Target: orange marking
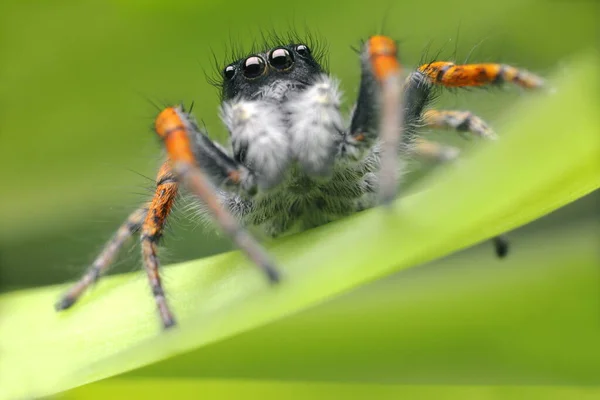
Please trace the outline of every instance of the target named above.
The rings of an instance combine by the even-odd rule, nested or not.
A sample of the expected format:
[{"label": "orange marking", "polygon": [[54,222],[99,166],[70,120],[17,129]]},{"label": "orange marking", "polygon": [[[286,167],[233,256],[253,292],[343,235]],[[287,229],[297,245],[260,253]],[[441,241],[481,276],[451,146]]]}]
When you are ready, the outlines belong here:
[{"label": "orange marking", "polygon": [[506,65],[491,63],[476,64],[456,65],[451,62],[438,61],[423,65],[419,67],[419,71],[423,72],[434,82],[449,87],[468,87],[481,86],[498,82],[511,82],[525,88],[537,88],[544,85],[544,81],[537,76],[528,72]]},{"label": "orange marking", "polygon": [[[176,197],[178,189],[178,184],[172,181],[168,181],[156,186],[155,193],[149,206],[147,214],[142,227],[142,233],[149,236],[158,237],[161,233],[166,219],[170,212]],[[156,179],[158,183],[164,178],[169,175],[174,176],[171,167],[169,160],[161,166]]]},{"label": "orange marking", "polygon": [[165,142],[165,146],[171,160],[176,161],[182,161],[191,164],[195,164],[195,159],[191,151],[191,147],[189,138],[187,132],[186,122],[181,118],[179,109],[174,107],[168,107],[162,111],[157,117],[155,121],[155,131]]},{"label": "orange marking", "polygon": [[368,51],[374,73],[376,77],[380,82],[392,75],[400,73],[400,65],[397,59],[397,47],[395,42],[391,38],[384,36],[379,35],[370,37],[368,44]]},{"label": "orange marking", "polygon": [[435,62],[423,66],[418,69],[425,73],[434,81],[449,87],[480,86],[494,82],[498,77],[502,69],[500,64],[480,64],[456,65],[450,62]]}]

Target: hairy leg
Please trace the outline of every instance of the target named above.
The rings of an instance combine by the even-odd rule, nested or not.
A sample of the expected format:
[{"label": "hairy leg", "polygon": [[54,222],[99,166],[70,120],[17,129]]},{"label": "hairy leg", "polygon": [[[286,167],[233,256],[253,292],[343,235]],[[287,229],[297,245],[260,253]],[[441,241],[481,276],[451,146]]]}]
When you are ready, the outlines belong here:
[{"label": "hairy leg", "polygon": [[380,200],[385,203],[389,203],[395,196],[399,179],[398,150],[402,143],[402,135],[405,125],[404,120],[402,92],[402,83],[400,78],[401,68],[397,56],[397,47],[393,40],[384,36],[371,36],[361,51],[361,81],[355,110],[353,114],[349,133],[342,144],[341,153],[352,160],[359,161],[380,141],[380,170],[379,184]]},{"label": "hairy leg", "polygon": [[83,276],[62,295],[60,299],[55,305],[57,311],[63,310],[72,306],[83,294],[91,285],[98,281],[101,276],[107,272],[117,254],[127,240],[140,229],[147,212],[147,206],[138,209],[131,214],[115,233],[111,239],[106,243],[103,249],[86,271]]},{"label": "hairy leg", "polygon": [[[178,186],[175,175],[171,167],[171,161],[167,161],[161,166],[156,179],[156,188],[153,198],[148,204],[132,213],[107,244],[99,255],[79,281],[72,286],[61,298],[56,305],[56,310],[62,310],[70,307],[77,301],[87,288],[99,279],[109,268],[116,255],[127,239],[140,230],[140,237],[143,262],[162,323],[165,328],[172,327],[175,323],[173,315],[167,304],[159,273],[159,261],[157,257],[157,246],[163,232],[166,221],[175,201],[178,191]],[[193,139],[194,143],[192,147],[198,157],[202,159],[202,164],[208,172],[211,180],[225,188],[232,188],[243,191],[254,191],[253,175],[225,154],[221,148],[216,145],[196,128]]]},{"label": "hairy leg", "polygon": [[[280,278],[274,263],[263,248],[249,233],[245,231],[230,213],[224,209],[217,196],[214,187],[199,167],[193,153],[190,138],[195,136],[194,126],[190,121],[189,116],[179,107],[169,107],[161,112],[155,121],[155,129],[157,133],[163,140],[169,156],[173,163],[173,168],[176,174],[192,193],[198,197],[206,206],[220,227],[236,244],[266,275],[270,282],[278,282]],[[231,172],[230,177],[233,182],[241,183],[241,174],[237,172]]]},{"label": "hairy leg", "polygon": [[428,78],[430,82],[447,87],[475,87],[508,82],[527,89],[532,89],[539,88],[544,86],[544,80],[536,75],[524,70],[518,69],[508,65],[491,63],[471,64],[457,65],[451,62],[441,61],[436,61],[427,64],[421,65],[417,71],[423,74]]},{"label": "hairy leg", "polygon": [[[490,140],[496,139],[496,135],[490,127],[480,118],[467,111],[445,110],[437,110],[431,109],[423,112],[422,122],[422,126],[438,129],[447,129],[459,133],[471,133]],[[415,139],[413,150],[417,156],[440,162],[450,161],[456,159],[460,153],[459,149],[455,147],[442,144],[418,137]]]},{"label": "hairy leg", "polygon": [[143,263],[157,308],[164,328],[168,328],[174,325],[175,321],[173,315],[168,306],[159,273],[159,261],[156,252],[158,243],[163,233],[166,221],[175,201],[178,191],[178,184],[169,161],[163,164],[158,173],[155,193],[150,205],[141,229],[140,239]]},{"label": "hairy leg", "polygon": [[[508,82],[527,89],[537,89],[546,85],[543,79],[532,73],[507,65],[490,63],[457,65],[451,62],[436,61],[421,66],[407,78],[407,93],[424,91],[432,85],[440,85],[446,87],[478,87]],[[458,131],[468,131],[490,139],[495,139],[495,134],[482,120],[468,112],[454,111],[445,111],[429,110],[423,114],[422,122],[426,125],[438,128],[452,128]],[[448,149],[444,149],[441,145],[423,140],[416,140],[415,145],[417,151],[442,158],[448,153]],[[501,259],[509,253],[509,242],[505,235],[501,235],[491,239],[497,255]]]},{"label": "hairy leg", "polygon": [[177,195],[177,183],[171,169],[169,160],[161,166],[157,176],[155,193],[151,201],[144,207],[133,212],[106,245],[103,250],[79,281],[72,286],[61,298],[55,306],[57,310],[63,310],[73,305],[91,284],[97,281],[101,275],[107,271],[116,255],[126,240],[138,231],[142,232],[140,236],[143,264],[145,268],[156,304],[164,327],[167,328],[174,325],[174,320],[167,304],[158,271],[159,264],[156,254],[156,246],[161,236],[167,219]]},{"label": "hairy leg", "polygon": [[471,133],[483,138],[490,139],[497,139],[495,132],[480,118],[468,111],[446,110],[435,110],[431,109],[423,112],[423,122],[424,126],[439,129],[450,129],[460,133],[465,132]]}]

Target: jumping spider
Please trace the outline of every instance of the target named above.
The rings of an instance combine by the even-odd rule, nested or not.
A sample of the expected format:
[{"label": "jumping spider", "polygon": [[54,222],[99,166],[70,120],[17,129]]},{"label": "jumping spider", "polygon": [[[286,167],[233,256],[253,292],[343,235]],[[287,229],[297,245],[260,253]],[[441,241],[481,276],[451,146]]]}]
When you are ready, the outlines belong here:
[{"label": "jumping spider", "polygon": [[[528,89],[543,86],[542,78],[507,65],[495,64],[476,64],[456,65],[452,62],[436,61],[422,65],[403,78],[395,41],[385,36],[372,36],[364,43],[360,52],[361,80],[355,107],[347,120],[340,112],[341,95],[337,81],[327,73],[308,45],[301,43],[278,44],[235,61],[222,69],[222,95],[221,118],[231,135],[231,150],[224,148],[211,140],[181,106],[167,107],[155,119],[155,132],[163,139],[168,155],[156,178],[156,190],[152,200],[132,213],[109,241],[82,278],[67,291],[56,305],[57,310],[67,309],[106,271],[126,239],[139,231],[143,262],[164,329],[173,326],[175,321],[166,301],[160,278],[156,248],[181,183],[199,199],[201,213],[208,215],[266,275],[271,283],[280,280],[276,266],[258,242],[244,228],[258,228],[271,237],[315,227],[389,200],[396,194],[398,163],[411,153],[443,160],[456,157],[456,150],[416,137],[420,127],[447,128],[492,139],[494,133],[481,119],[466,111],[427,109],[436,86],[453,87],[474,87],[509,82]],[[506,252],[506,244],[502,238],[494,238],[499,256]]]}]

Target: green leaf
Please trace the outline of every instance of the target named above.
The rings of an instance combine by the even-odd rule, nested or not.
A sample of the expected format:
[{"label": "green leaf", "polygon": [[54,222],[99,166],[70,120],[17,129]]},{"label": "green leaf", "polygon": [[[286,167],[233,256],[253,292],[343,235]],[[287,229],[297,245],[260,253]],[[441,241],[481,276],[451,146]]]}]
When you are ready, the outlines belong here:
[{"label": "green leaf", "polygon": [[265,381],[217,380],[137,379],[135,380],[115,380],[77,389],[63,396],[67,399],[154,398],[161,396],[173,398],[194,398],[200,395],[205,398],[215,399],[219,398],[234,399],[240,398],[249,399],[319,399],[360,399],[371,398],[384,399],[405,398],[478,400],[485,399],[542,399],[546,400],[557,399],[597,399],[600,392],[598,388],[549,387],[529,386],[480,386],[476,387],[448,385],[430,386],[408,385],[360,384]]},{"label": "green leaf", "polygon": [[237,252],[165,268],[164,273],[167,293],[179,322],[178,329],[161,334],[146,283],[141,273],[106,278],[75,309],[59,314],[53,312],[52,305],[64,287],[41,288],[6,294],[0,297],[2,312],[0,373],[2,397],[27,397],[48,395],[140,367],[262,325],[318,303],[357,286],[399,270],[437,258],[533,220],[594,190],[600,185],[600,147],[599,128],[595,114],[599,104],[596,94],[598,60],[590,55],[568,66],[569,75],[557,79],[554,95],[528,95],[508,113],[511,121],[498,143],[485,144],[455,165],[437,173],[423,183],[424,191],[396,201],[392,210],[376,209],[301,234],[275,241],[268,246],[283,267],[284,283],[271,289]]},{"label": "green leaf", "polygon": [[[597,320],[600,292],[598,284],[598,229],[600,217],[573,218],[572,210],[583,206],[579,202],[533,226],[510,233],[513,246],[510,258],[501,260],[490,257],[490,247],[487,243],[415,269],[372,283],[313,308],[267,325],[127,373],[114,379],[241,379],[257,381],[314,381],[445,385],[599,385],[600,348],[597,344],[600,328]],[[539,229],[540,225],[560,227],[556,229]],[[600,192],[588,199],[597,201]],[[561,220],[560,225],[547,222]]]}]

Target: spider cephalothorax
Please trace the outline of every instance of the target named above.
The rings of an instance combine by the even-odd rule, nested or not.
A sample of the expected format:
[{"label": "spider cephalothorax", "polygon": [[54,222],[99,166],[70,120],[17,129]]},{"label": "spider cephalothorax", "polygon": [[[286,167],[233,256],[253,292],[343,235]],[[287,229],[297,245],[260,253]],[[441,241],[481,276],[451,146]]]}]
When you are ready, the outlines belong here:
[{"label": "spider cephalothorax", "polygon": [[278,100],[286,96],[287,90],[303,89],[314,83],[316,77],[323,72],[323,68],[313,56],[310,48],[305,44],[299,43],[286,45],[281,45],[240,59],[228,65],[223,69],[222,94],[222,100],[230,100],[237,97],[241,99],[258,99],[267,97]]},{"label": "spider cephalothorax", "polygon": [[[166,301],[159,275],[156,248],[181,183],[197,197],[200,213],[224,231],[252,261],[264,271],[271,282],[279,281],[277,269],[267,253],[246,230],[252,228],[273,236],[314,227],[377,204],[381,199],[388,200],[395,194],[398,161],[411,156],[427,157],[442,161],[456,157],[458,150],[418,137],[422,127],[443,128],[469,132],[482,137],[494,138],[493,132],[481,119],[466,111],[427,109],[434,86],[455,87],[479,86],[509,82],[527,88],[540,87],[544,82],[535,75],[502,64],[478,64],[456,65],[451,62],[430,62],[409,73],[402,74],[395,42],[386,36],[373,36],[365,42],[360,53],[361,80],[355,106],[347,117],[341,111],[341,95],[336,80],[327,73],[307,45],[297,41],[290,44],[280,43],[238,58],[223,69],[220,83],[222,100],[221,118],[230,133],[230,150],[218,145],[195,123],[193,117],[179,106],[169,107],[161,111],[155,122],[155,130],[164,142],[169,157],[158,173],[156,191],[151,201],[130,215],[81,279],[56,303],[59,310],[70,307],[90,285],[104,273],[127,238],[139,230],[144,264],[164,328],[174,325],[175,321]],[[506,253],[506,243],[499,237],[493,240],[500,257]]]}]

